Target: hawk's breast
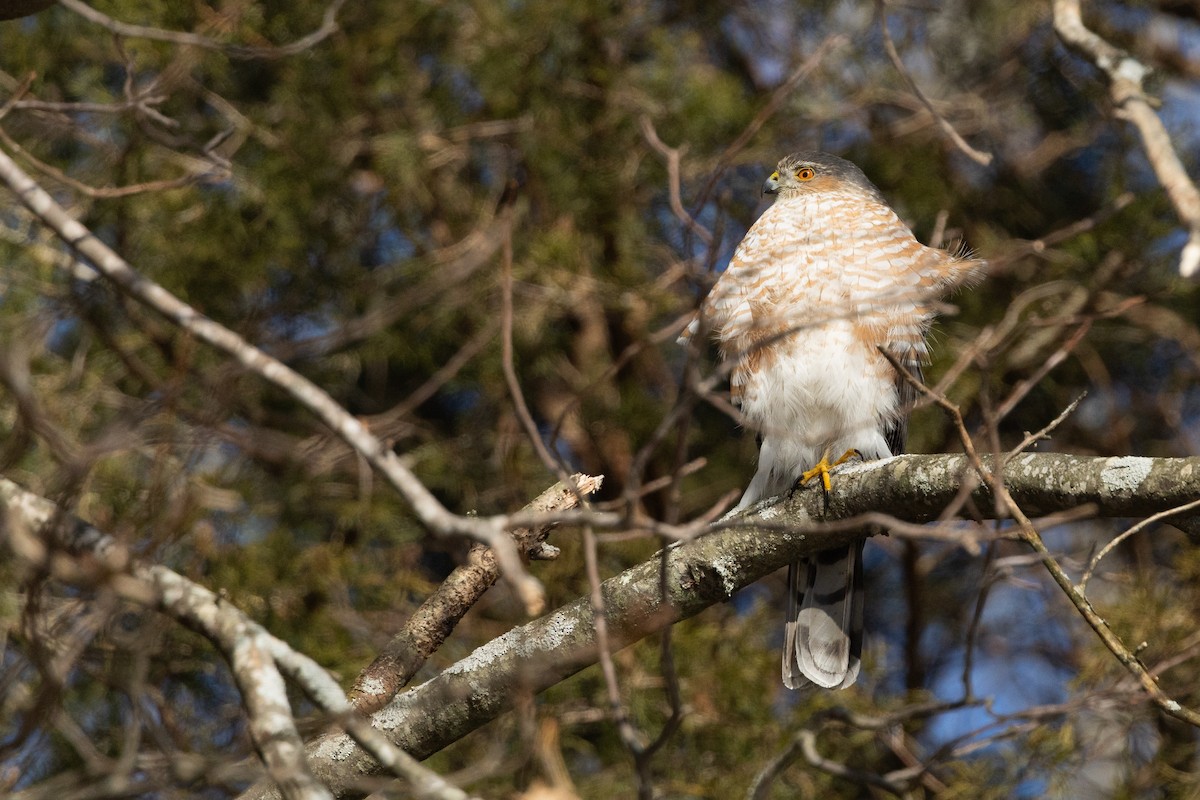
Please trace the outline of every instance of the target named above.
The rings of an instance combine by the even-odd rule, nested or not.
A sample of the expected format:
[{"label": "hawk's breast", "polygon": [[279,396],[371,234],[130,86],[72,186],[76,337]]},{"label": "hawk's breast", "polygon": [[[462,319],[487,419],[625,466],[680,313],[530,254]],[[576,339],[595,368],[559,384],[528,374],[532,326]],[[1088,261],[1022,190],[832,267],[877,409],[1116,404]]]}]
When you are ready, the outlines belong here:
[{"label": "hawk's breast", "polygon": [[855,194],[829,193],[817,196],[781,199],[768,209],[750,230],[701,310],[715,330],[724,359],[735,361],[730,388],[748,423],[767,437],[786,437],[819,448],[860,430],[884,428],[899,412],[894,370],[878,348],[922,354],[928,315],[920,301],[925,291],[919,262],[926,250],[887,206]]}]

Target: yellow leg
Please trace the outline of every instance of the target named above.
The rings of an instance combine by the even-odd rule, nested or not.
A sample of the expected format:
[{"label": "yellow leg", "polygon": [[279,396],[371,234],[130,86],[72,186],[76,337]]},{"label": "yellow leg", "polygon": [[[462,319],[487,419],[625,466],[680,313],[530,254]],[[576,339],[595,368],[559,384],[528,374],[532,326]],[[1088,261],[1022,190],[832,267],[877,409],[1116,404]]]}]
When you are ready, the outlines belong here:
[{"label": "yellow leg", "polygon": [[845,452],[832,464],[828,461],[829,455],[828,451],[824,454],[819,462],[812,468],[801,475],[799,483],[804,484],[811,480],[819,475],[821,477],[823,489],[827,494],[831,489],[830,470],[860,453],[853,448]]}]

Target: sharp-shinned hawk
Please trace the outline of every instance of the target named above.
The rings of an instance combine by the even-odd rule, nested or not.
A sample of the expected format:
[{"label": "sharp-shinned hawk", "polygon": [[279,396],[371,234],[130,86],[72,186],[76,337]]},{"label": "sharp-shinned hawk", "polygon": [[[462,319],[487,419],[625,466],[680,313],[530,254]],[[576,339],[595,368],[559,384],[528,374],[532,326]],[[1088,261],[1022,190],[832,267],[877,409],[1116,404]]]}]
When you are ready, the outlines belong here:
[{"label": "sharp-shinned hawk", "polygon": [[[915,394],[880,351],[885,350],[917,375],[927,356],[926,335],[933,315],[929,303],[979,270],[982,263],[965,255],[921,245],[858,167],[844,159],[818,152],[800,152],[784,157],[762,188],[776,199],[749,230],[683,338],[711,329],[723,359],[731,363],[730,392],[746,423],[761,436],[757,471],[735,510],[789,490],[798,482],[820,477],[828,492],[830,468],[855,453],[864,459],[883,458],[903,451],[908,409]],[[822,552],[789,566],[783,680],[790,689],[810,683],[829,688],[843,688],[855,683],[860,665],[863,602],[862,541],[854,545]]]}]

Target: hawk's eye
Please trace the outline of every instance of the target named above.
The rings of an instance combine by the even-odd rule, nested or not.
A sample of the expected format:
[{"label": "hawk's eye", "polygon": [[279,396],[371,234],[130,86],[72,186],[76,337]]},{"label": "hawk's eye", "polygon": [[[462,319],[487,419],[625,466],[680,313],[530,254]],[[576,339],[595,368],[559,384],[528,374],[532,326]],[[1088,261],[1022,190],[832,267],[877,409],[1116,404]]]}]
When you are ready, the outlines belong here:
[{"label": "hawk's eye", "polygon": [[813,179],[816,173],[814,169],[810,167],[801,167],[795,174],[797,179],[801,181],[808,181]]}]

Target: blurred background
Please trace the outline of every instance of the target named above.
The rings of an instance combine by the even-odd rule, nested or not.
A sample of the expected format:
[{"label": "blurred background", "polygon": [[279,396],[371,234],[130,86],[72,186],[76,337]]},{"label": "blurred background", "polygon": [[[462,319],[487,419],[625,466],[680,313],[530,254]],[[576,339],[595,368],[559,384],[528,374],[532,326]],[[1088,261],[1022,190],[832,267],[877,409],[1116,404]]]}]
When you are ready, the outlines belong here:
[{"label": "blurred background", "polygon": [[[315,381],[392,446],[453,512],[513,512],[555,480],[524,433],[502,371],[502,252],[512,244],[514,370],[544,443],[568,468],[606,476],[600,501],[633,500],[647,516],[673,523],[693,519],[747,485],[757,447],[716,398],[663,426],[690,381],[713,372],[713,354],[692,362],[674,338],[765,205],[758,188],[783,154],[818,147],[857,162],[924,243],[968,245],[991,265],[983,283],[953,296],[935,330],[929,378],[960,406],[981,452],[1009,449],[1087,395],[1039,449],[1090,455],[1184,456],[1200,454],[1200,291],[1175,270],[1185,236],[1130,127],[1115,116],[1100,72],[1058,42],[1048,3],[660,2],[394,0],[347,3],[96,1],[97,16],[74,0],[0,25],[0,147],[139,271]],[[430,538],[401,500],[297,403],[107,286],[10,198],[0,210],[0,473],[121,538],[133,551],[216,590],[348,684],[464,553],[466,544]],[[670,689],[679,689],[683,720],[648,764],[655,797],[739,798],[799,731],[811,731],[823,758],[869,774],[914,767],[910,797],[1190,798],[1200,792],[1196,732],[1157,713],[1021,545],[995,541],[974,554],[948,541],[891,536],[868,543],[867,649],[859,684],[842,693],[788,693],[778,680],[784,584],[780,574],[672,629],[669,664],[653,639],[616,655],[622,697],[634,724],[651,740],[671,716]],[[94,778],[136,765],[124,796],[228,797],[242,786],[216,768],[251,754],[229,669],[203,639],[94,587],[66,587],[0,562],[0,784],[24,797],[83,797]],[[482,797],[514,797],[542,781],[569,797],[636,797],[640,780],[615,726],[599,668],[592,667],[438,754],[428,764]],[[1102,561],[1089,596],[1178,701],[1200,703],[1197,549],[1177,529],[1157,524]],[[1148,83],[1189,174],[1200,174],[1200,11],[1190,2],[1088,3],[1087,24],[1155,69]],[[429,677],[525,618],[505,586],[495,587],[417,677]],[[762,797],[888,797],[886,788],[829,774],[800,760],[776,778]],[[563,556],[535,569],[556,607],[588,591],[578,534],[564,529],[553,537]],[[1097,520],[1049,528],[1046,540],[1072,571],[1129,523]],[[959,452],[963,446],[943,411],[920,408],[910,422],[910,452]],[[604,577],[651,556],[663,543],[652,536],[600,533]],[[161,768],[184,753],[205,758],[199,777]]]}]

